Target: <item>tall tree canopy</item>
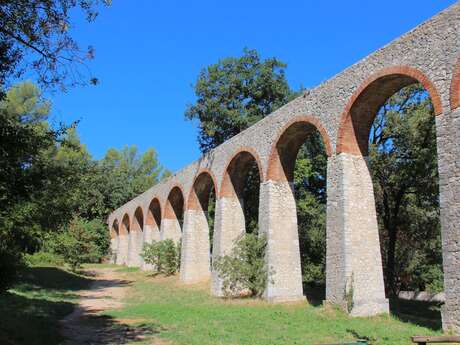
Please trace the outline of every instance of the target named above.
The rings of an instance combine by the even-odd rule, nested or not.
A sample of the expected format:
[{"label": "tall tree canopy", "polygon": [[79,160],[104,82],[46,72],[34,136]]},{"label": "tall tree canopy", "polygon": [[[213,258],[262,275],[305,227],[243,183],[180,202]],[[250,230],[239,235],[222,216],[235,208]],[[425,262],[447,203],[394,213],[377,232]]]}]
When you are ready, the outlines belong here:
[{"label": "tall tree canopy", "polygon": [[46,86],[59,86],[63,88],[67,85],[72,85],[90,82],[94,83],[98,80],[91,76],[85,64],[86,60],[91,59],[94,55],[94,48],[81,49],[71,35],[72,23],[70,13],[72,9],[79,8],[85,12],[88,21],[92,21],[97,17],[99,4],[109,5],[112,0],[0,0],[0,85],[4,85],[8,78],[12,77],[17,79],[26,71],[35,73],[40,84]]},{"label": "tall tree canopy", "polygon": [[210,65],[201,71],[194,88],[197,99],[195,103],[188,106],[185,115],[188,120],[199,120],[200,131],[198,139],[202,152],[206,152],[247,128],[286,103],[293,95],[286,80],[284,72],[285,64],[275,58],[262,60],[256,50],[244,49],[243,55],[239,57],[231,57],[219,60],[218,63]]}]

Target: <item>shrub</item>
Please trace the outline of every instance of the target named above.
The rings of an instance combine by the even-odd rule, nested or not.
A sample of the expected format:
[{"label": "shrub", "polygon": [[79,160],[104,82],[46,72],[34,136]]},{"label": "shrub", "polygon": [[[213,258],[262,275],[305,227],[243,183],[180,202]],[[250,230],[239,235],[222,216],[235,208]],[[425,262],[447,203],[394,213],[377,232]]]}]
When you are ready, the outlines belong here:
[{"label": "shrub", "polygon": [[97,261],[101,254],[98,247],[95,242],[93,233],[90,230],[91,224],[79,217],[74,217],[68,226],[63,229],[63,232],[56,236],[55,241],[55,245],[54,252],[63,256],[65,263],[69,264],[71,271],[76,271],[84,263]]},{"label": "shrub", "polygon": [[93,256],[90,257],[91,262],[97,263],[101,262],[103,258],[110,254],[110,235],[105,224],[97,219],[85,222],[85,229],[89,232],[93,242],[96,246],[96,251]]},{"label": "shrub", "polygon": [[268,280],[273,273],[268,271],[265,262],[265,251],[267,243],[266,236],[259,236],[256,234],[245,234],[237,240],[232,251],[229,255],[222,256],[216,259],[213,265],[223,282],[223,289],[226,296],[240,294],[245,291],[249,291],[251,296],[260,297],[264,291]]},{"label": "shrub", "polygon": [[40,251],[33,254],[27,254],[25,255],[25,259],[26,263],[30,266],[63,266],[65,262],[63,257],[62,256],[55,253],[51,252]]},{"label": "shrub", "polygon": [[177,272],[179,267],[180,257],[180,244],[177,245],[170,239],[162,241],[154,242],[150,244],[144,244],[144,246],[141,255],[145,262],[152,265],[154,269],[157,273],[162,273],[166,275],[171,275]]}]

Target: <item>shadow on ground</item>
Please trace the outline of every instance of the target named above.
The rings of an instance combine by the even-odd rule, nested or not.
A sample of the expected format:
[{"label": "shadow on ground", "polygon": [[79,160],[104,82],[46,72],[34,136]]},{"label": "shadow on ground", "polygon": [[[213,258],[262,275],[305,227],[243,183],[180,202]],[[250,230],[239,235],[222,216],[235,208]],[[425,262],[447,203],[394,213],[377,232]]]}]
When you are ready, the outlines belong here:
[{"label": "shadow on ground", "polygon": [[[439,330],[442,329],[441,309],[441,304],[437,302],[414,301],[395,298],[390,298],[390,313],[399,319],[404,322],[410,323],[435,330]],[[317,307],[322,305],[325,298],[325,286],[309,284],[303,284],[303,292],[307,299],[310,305]]]},{"label": "shadow on ground", "polygon": [[304,283],[303,286],[303,293],[310,305],[317,307],[322,305],[324,300],[325,300],[325,285],[311,284]]},{"label": "shadow on ground", "polygon": [[395,316],[402,321],[433,329],[434,330],[440,330],[442,327],[441,308],[441,304],[437,302],[414,301],[410,300],[405,300],[397,298],[390,298],[390,312]]},{"label": "shadow on ground", "polygon": [[[0,345],[54,345],[63,344],[65,340],[61,334],[62,326],[61,320],[73,312],[79,297],[78,292],[88,289],[93,281],[82,275],[76,274],[54,267],[35,267],[25,269],[22,274],[19,283],[12,289],[0,296]],[[82,322],[93,330],[90,341],[85,343],[74,342],[69,344],[125,344],[143,340],[147,335],[159,333],[162,329],[153,325],[132,324],[124,323],[107,316],[92,314],[90,315],[82,315]],[[103,280],[97,283],[96,289],[114,286],[122,286],[132,284],[128,280]]]}]

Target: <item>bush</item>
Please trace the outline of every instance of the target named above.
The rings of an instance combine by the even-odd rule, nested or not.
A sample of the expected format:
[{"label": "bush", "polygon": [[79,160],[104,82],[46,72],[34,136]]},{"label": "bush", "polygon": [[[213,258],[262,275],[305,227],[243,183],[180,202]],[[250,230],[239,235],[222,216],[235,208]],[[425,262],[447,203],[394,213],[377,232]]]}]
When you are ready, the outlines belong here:
[{"label": "bush", "polygon": [[25,257],[25,262],[30,266],[63,266],[65,262],[63,257],[62,256],[55,253],[51,252],[40,251],[33,254],[26,254]]},{"label": "bush", "polygon": [[223,282],[223,289],[226,296],[240,294],[245,291],[249,291],[251,296],[261,297],[266,287],[267,282],[269,278],[274,272],[268,272],[265,261],[265,251],[267,243],[266,236],[259,236],[256,234],[246,234],[237,240],[233,249],[230,255],[222,256],[216,259],[213,265]]},{"label": "bush", "polygon": [[156,273],[162,273],[166,275],[171,275],[177,272],[179,268],[180,258],[180,244],[176,245],[172,240],[168,239],[163,241],[155,241],[150,244],[145,244],[142,251],[141,256],[146,263],[152,265]]}]

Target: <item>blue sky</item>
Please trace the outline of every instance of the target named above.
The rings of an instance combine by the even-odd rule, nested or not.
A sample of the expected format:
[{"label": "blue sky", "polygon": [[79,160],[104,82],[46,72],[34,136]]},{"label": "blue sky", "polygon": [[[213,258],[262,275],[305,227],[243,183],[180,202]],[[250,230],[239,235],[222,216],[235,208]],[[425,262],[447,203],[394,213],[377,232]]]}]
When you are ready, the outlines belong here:
[{"label": "blue sky", "polygon": [[66,94],[52,94],[54,120],[69,122],[80,118],[79,131],[82,140],[96,159],[102,157],[108,148],[134,144],[142,151],[150,147],[156,148],[162,165],[175,171],[199,157],[196,124],[185,120],[183,114],[187,104],[194,101],[193,84],[202,68],[223,57],[240,55],[244,47],[257,49],[264,58],[275,56],[288,64],[286,75],[292,88],[313,87],[409,30],[455,2],[454,0],[316,1],[191,1],[113,0],[112,6],[102,10],[95,23],[87,24],[79,13],[75,13],[75,37],[82,47],[93,45],[96,50],[96,59],[90,63],[91,70],[100,80],[99,86],[70,89]]}]

